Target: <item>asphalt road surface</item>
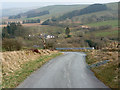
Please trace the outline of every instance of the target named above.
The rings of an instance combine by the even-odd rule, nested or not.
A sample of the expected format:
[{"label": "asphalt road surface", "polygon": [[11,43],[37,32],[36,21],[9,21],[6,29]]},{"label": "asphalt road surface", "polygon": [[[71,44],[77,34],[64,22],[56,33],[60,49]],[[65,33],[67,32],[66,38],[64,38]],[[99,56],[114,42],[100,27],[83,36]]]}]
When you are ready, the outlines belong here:
[{"label": "asphalt road surface", "polygon": [[51,60],[44,65],[39,69],[29,76],[25,81],[20,84],[17,88],[109,88],[106,86],[100,81],[95,77],[94,73],[87,68],[87,65],[85,61],[85,56],[87,56],[83,53],[75,52],[65,52],[64,55],[59,56]]}]

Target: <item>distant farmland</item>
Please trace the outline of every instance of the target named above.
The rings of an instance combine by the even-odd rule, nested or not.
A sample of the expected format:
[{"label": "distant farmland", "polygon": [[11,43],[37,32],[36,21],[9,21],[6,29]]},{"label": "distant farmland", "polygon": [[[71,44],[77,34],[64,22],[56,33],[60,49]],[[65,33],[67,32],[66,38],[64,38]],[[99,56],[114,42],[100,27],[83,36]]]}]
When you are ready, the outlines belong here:
[{"label": "distant farmland", "polygon": [[97,27],[100,26],[111,25],[113,27],[117,27],[118,25],[118,20],[107,20],[109,21],[98,22],[86,24],[89,26],[93,26]]},{"label": "distant farmland", "polygon": [[[29,23],[27,24],[21,24],[24,26],[40,26],[40,23]],[[0,27],[6,27],[8,25],[0,25]]]}]

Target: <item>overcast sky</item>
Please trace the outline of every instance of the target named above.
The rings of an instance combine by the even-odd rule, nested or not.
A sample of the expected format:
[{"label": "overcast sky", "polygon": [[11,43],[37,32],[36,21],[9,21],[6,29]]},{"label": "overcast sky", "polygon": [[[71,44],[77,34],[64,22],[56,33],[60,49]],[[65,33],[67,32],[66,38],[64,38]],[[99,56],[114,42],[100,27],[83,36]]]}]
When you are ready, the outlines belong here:
[{"label": "overcast sky", "polygon": [[86,4],[101,3],[106,3],[115,2],[119,2],[120,0],[0,0],[0,4],[2,5],[2,8],[17,8],[24,7],[22,8],[26,7],[30,7],[41,6],[39,7],[50,5],[55,5],[70,4]]},{"label": "overcast sky", "polygon": [[103,3],[110,2],[116,2],[120,0],[0,0],[0,2],[83,2],[87,3],[92,2],[98,3],[103,2]]}]

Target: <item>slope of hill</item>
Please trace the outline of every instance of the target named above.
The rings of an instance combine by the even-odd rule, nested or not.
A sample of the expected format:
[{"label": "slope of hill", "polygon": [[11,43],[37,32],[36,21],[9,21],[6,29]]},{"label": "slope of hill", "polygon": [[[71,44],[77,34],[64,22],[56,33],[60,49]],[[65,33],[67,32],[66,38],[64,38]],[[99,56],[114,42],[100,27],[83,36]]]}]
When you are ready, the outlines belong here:
[{"label": "slope of hill", "polygon": [[[48,6],[36,9],[28,11],[28,12],[20,14],[22,18],[23,15],[24,16],[23,19],[28,19],[28,18],[25,18],[29,15],[34,13],[33,12],[35,13],[33,14],[38,13],[45,11],[49,11],[49,14],[48,14],[41,16],[31,17],[34,18],[47,19],[51,17],[57,16],[58,17],[68,12],[70,12],[74,10],[79,10],[86,7],[87,6],[89,5],[54,5],[52,6]],[[30,17],[29,20],[30,19],[31,19]]]},{"label": "slope of hill", "polygon": [[81,23],[82,21],[82,24],[85,24],[93,22],[100,21],[104,19],[105,20],[110,20],[117,19],[118,15],[117,12],[118,14],[118,4],[117,2],[115,3],[101,4],[85,5],[87,4],[77,5],[56,5],[48,6],[36,9],[31,10],[24,13],[19,14],[14,16],[12,16],[12,20],[15,19],[18,21],[18,19],[22,21],[24,20],[33,19],[41,19],[41,21],[44,21],[48,19],[54,18],[58,20],[59,21],[63,20],[63,21],[67,20],[68,17],[71,21],[72,22],[77,22]]},{"label": "slope of hill", "polygon": [[110,20],[116,20],[118,17],[118,13],[117,15],[118,11],[118,8],[117,3],[110,3],[108,4],[94,4],[86,7],[80,10],[75,10],[71,12],[66,13],[61,16],[57,18],[52,18],[50,21],[50,19],[45,21],[42,25],[56,25],[57,22],[57,24],[61,23],[65,23],[64,24],[69,22],[74,23],[78,22],[76,23],[86,24],[94,22],[98,22]]},{"label": "slope of hill", "polygon": [[[91,5],[87,7],[82,9],[83,10],[76,10],[65,14],[61,17],[59,18],[64,18],[62,17],[66,18],[64,17],[68,18],[72,18],[77,16],[81,18],[81,16],[86,16],[87,17],[92,15],[101,16],[106,15],[106,17],[109,13],[109,15],[117,14],[118,12],[118,3],[109,3],[104,5],[100,4],[97,4]],[[116,16],[118,15],[114,15]]]},{"label": "slope of hill", "polygon": [[117,27],[118,25],[118,20],[109,20],[100,22],[91,23],[87,24],[88,26],[95,27],[107,25],[111,25],[113,27]]},{"label": "slope of hill", "polygon": [[[87,19],[93,17],[91,16],[101,17],[106,18],[104,17],[112,19],[117,19],[118,15],[118,3],[116,2],[114,3],[110,3],[106,4],[107,8],[107,10],[96,12],[83,15],[76,16],[71,19],[73,21],[82,21],[83,22],[82,18],[83,19]],[[92,22],[92,21],[91,20],[91,22]]]},{"label": "slope of hill", "polygon": [[106,4],[110,11],[111,10],[114,11],[112,10],[117,11],[118,11],[118,2],[114,2],[116,3],[110,3]]},{"label": "slope of hill", "polygon": [[30,7],[28,8],[14,8],[6,9],[2,9],[2,17],[10,16],[19,14],[20,13],[24,13],[28,11],[39,7]]},{"label": "slope of hill", "polygon": [[103,11],[107,10],[107,9],[106,5],[100,4],[95,4],[91,5],[87,7],[80,10],[75,10],[69,13],[67,13],[57,19],[62,20],[63,20],[67,18],[71,19],[72,17],[81,15],[88,14],[96,12]]}]

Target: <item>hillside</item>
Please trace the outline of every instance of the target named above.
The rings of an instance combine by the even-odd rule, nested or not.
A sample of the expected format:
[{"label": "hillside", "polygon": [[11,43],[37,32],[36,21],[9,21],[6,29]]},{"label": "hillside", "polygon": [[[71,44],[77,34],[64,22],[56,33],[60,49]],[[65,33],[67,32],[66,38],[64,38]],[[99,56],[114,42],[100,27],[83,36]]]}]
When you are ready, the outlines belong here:
[{"label": "hillside", "polygon": [[[36,9],[33,9],[29,11],[25,12],[22,13],[17,15],[13,15],[10,17],[8,18],[13,19],[19,19],[23,20],[34,19],[38,19],[38,18],[42,20],[43,21],[49,18],[55,17],[61,19],[65,20],[63,19],[66,18],[71,18],[73,22],[74,21],[77,21],[75,20],[81,21],[81,17],[86,16],[87,18],[87,15],[90,16],[94,14],[94,15],[98,15],[98,16],[102,14],[103,15],[110,14],[114,16],[117,12],[118,6],[117,4],[119,3],[109,3],[104,5],[102,4],[97,4],[89,5],[85,4],[79,5],[53,5],[40,8]],[[91,11],[92,9],[92,13]],[[88,12],[89,11],[91,12]]]},{"label": "hillside", "polygon": [[104,11],[101,11],[88,14],[77,16],[73,17],[72,20],[73,21],[82,21],[83,18],[87,18],[86,19],[89,17],[94,16],[100,17],[103,16],[112,17],[110,18],[114,17],[118,17],[118,3],[110,3],[106,4],[106,5],[108,9]]},{"label": "hillside", "polygon": [[32,19],[30,18],[26,18],[29,14],[33,14],[34,11],[34,14],[39,13],[45,11],[49,11],[49,14],[43,15],[41,16],[31,17],[34,18],[47,19],[51,17],[57,16],[58,17],[64,14],[65,13],[75,10],[78,10],[86,7],[87,6],[89,5],[54,5],[52,6],[48,6],[36,9],[31,10],[25,13],[21,13],[20,16],[21,14],[22,19]]},{"label": "hillside", "polygon": [[34,9],[38,7],[30,7],[28,8],[14,8],[6,9],[2,9],[2,17],[4,17],[16,15],[20,13],[25,13],[26,12]]},{"label": "hillside", "polygon": [[74,10],[71,12],[66,13],[61,16],[57,18],[52,18],[50,21],[50,19],[45,21],[42,25],[56,25],[56,23],[64,23],[64,25],[71,22],[71,23],[75,23],[86,24],[104,21],[111,20],[116,20],[118,16],[118,8],[117,3],[110,3],[108,4],[96,4],[90,5],[82,9],[78,10]]},{"label": "hillside", "polygon": [[114,11],[112,10],[117,11],[118,11],[118,2],[114,2],[116,3],[110,3],[106,4],[110,11],[111,10]]},{"label": "hillside", "polygon": [[96,12],[83,15],[76,16],[72,18],[72,21],[82,21],[83,18],[86,18],[86,20],[89,16],[91,19],[91,16],[95,16],[99,17],[103,16],[101,17],[106,17],[106,16],[110,18],[117,17],[118,17],[118,3],[108,3],[107,5],[106,3],[107,10]]},{"label": "hillside", "polygon": [[71,19],[72,17],[82,15],[88,14],[101,11],[104,11],[108,9],[106,5],[100,4],[94,4],[92,5],[91,5],[87,7],[80,10],[75,10],[69,13],[67,13],[57,19],[59,20],[63,20],[67,18]]},{"label": "hillside", "polygon": [[[92,5],[88,6],[72,5],[61,5],[49,6],[33,10],[25,13],[29,14],[35,12],[38,13],[39,11],[42,12],[46,10],[50,11],[49,12],[49,14],[42,16],[37,17],[33,17],[32,19],[38,18],[41,20],[41,23],[30,23],[22,24],[25,28],[26,33],[25,31],[24,33],[31,34],[43,33],[56,36],[59,45],[54,46],[57,47],[64,47],[68,45],[70,45],[67,47],[80,47],[80,46],[84,41],[84,45],[81,45],[82,46],[89,46],[87,42],[86,43],[87,38],[88,40],[91,39],[100,45],[99,43],[104,43],[105,40],[103,40],[103,42],[99,41],[103,37],[107,38],[109,40],[118,40],[118,33],[117,29],[118,25],[117,3],[110,3],[108,4],[103,4],[104,8],[101,12],[101,10],[94,10],[94,5],[95,5],[96,8],[96,4]],[[75,13],[73,13],[73,16],[72,18],[66,17],[68,18],[61,21],[60,19],[59,21],[59,17],[61,17],[65,15],[68,13],[79,11],[81,12],[85,11],[85,10],[89,8],[89,12],[90,11],[92,10],[92,12],[86,13],[80,15],[77,12],[78,16],[74,15]],[[66,40],[66,36],[64,32],[65,31],[65,27],[67,27],[68,25],[71,31],[70,34],[72,36],[73,42],[67,38]],[[91,34],[96,37],[97,37],[96,39],[91,37]],[[59,42],[60,43],[64,43],[64,45],[62,44],[64,46],[60,46]],[[85,26],[90,28],[82,28],[82,26]],[[74,11],[70,11],[71,9],[67,9],[71,7],[72,9]],[[24,19],[31,19],[31,18],[21,18]],[[26,38],[25,42],[29,40],[27,40],[27,35]],[[26,43],[28,44],[24,46],[26,46],[29,45],[28,42]],[[78,44],[73,45],[74,42]],[[82,37],[82,41],[80,38],[78,37]],[[32,46],[35,43],[31,44],[30,45]],[[55,15],[56,15],[56,17],[52,17]],[[81,9],[79,8],[76,7],[81,7]],[[89,7],[93,7],[91,8],[90,9]],[[98,4],[97,4],[98,6],[100,5]],[[84,6],[85,8],[82,7]],[[49,18],[51,19],[46,19]],[[14,19],[17,20],[19,19]],[[66,14],[64,14],[65,12]],[[79,10],[76,10],[77,9]],[[57,10],[59,11],[56,11]],[[60,15],[57,15],[58,14]]]}]

